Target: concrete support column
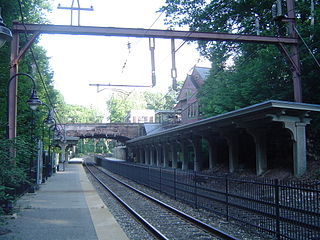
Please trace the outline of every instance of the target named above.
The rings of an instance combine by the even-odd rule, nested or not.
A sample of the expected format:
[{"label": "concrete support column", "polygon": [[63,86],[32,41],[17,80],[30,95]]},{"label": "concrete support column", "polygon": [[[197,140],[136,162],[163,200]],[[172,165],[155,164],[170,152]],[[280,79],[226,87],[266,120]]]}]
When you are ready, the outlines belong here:
[{"label": "concrete support column", "polygon": [[197,138],[192,138],[191,140],[194,150],[194,171],[201,171],[202,169],[201,154],[202,156],[201,147],[201,142],[202,138],[200,137],[195,137]]},{"label": "concrete support column", "polygon": [[271,116],[273,121],[280,122],[282,122],[285,128],[289,130],[291,134],[291,137],[293,141],[293,165],[294,175],[296,176],[300,176],[305,173],[307,167],[306,154],[306,139],[305,126],[310,123],[311,119],[306,117],[308,115],[297,117],[289,116],[285,115],[285,111],[282,115],[270,115],[272,114],[268,115]]},{"label": "concrete support column", "polygon": [[223,135],[227,140],[229,152],[229,172],[233,172],[237,169],[239,161],[239,149],[238,138],[236,133],[223,133]]},{"label": "concrete support column", "polygon": [[144,156],[145,160],[145,164],[149,165],[150,163],[150,149],[146,147],[144,149],[145,158]]},{"label": "concrete support column", "polygon": [[158,144],[156,147],[156,164],[157,166],[161,166],[161,159],[162,161],[161,157],[162,155],[161,151],[162,153],[162,148],[161,144]]},{"label": "concrete support column", "polygon": [[253,137],[255,143],[256,159],[256,174],[259,175],[263,174],[267,169],[267,142],[266,131],[263,129],[255,129],[249,128],[251,129],[247,129],[248,133]]},{"label": "concrete support column", "polygon": [[143,148],[139,148],[139,161],[140,163],[144,163],[145,161],[144,155],[145,157],[144,153],[144,149]]},{"label": "concrete support column", "polygon": [[213,168],[216,164],[218,156],[217,138],[215,138],[212,136],[206,136],[205,138],[208,142],[208,146],[209,164],[209,169],[213,169]]},{"label": "concrete support column", "polygon": [[294,154],[293,153],[294,171],[294,175],[297,176],[301,176],[306,171],[307,167],[306,154],[307,154],[306,145],[306,134],[305,129],[306,123],[296,123],[296,136],[297,140],[295,141],[294,142],[293,148]]},{"label": "concrete support column", "polygon": [[163,148],[162,146],[163,152],[163,166],[165,167],[169,167],[169,159],[168,146],[167,144],[163,144]]},{"label": "concrete support column", "polygon": [[132,161],[134,160],[131,158],[133,156],[132,149],[131,147],[127,146],[126,151],[126,157],[127,161],[131,162]]},{"label": "concrete support column", "polygon": [[305,127],[308,123],[298,122],[286,122],[284,127],[290,130],[293,142],[293,165],[294,175],[296,176],[300,176],[305,173],[307,167],[306,154],[306,138]]},{"label": "concrete support column", "polygon": [[135,148],[132,148],[133,162],[139,162],[139,156],[138,152],[139,154],[137,147],[133,147]]},{"label": "concrete support column", "polygon": [[177,150],[176,145],[177,144],[171,143],[170,148],[171,146],[171,152],[170,152],[172,164],[172,168],[177,168]]},{"label": "concrete support column", "polygon": [[150,161],[150,165],[154,165],[154,148],[152,145],[149,150]]},{"label": "concrete support column", "polygon": [[180,143],[182,154],[182,170],[187,170],[188,168],[188,155],[187,146],[187,142],[182,142]]}]

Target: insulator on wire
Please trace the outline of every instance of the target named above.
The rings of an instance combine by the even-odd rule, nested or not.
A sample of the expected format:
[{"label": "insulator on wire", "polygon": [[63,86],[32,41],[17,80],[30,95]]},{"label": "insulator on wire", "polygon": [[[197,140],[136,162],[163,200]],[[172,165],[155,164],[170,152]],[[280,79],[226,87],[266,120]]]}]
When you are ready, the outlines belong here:
[{"label": "insulator on wire", "polygon": [[149,47],[151,54],[151,65],[152,81],[152,86],[154,87],[156,85],[156,81],[155,66],[155,57],[154,53],[155,47],[155,39],[153,38],[149,38]]},{"label": "insulator on wire", "polygon": [[272,9],[271,10],[273,19],[275,19],[277,16],[277,6],[275,2],[272,6]]},{"label": "insulator on wire", "polygon": [[278,18],[279,16],[283,16],[282,9],[282,0],[277,0],[277,14]]},{"label": "insulator on wire", "polygon": [[171,39],[171,49],[172,65],[171,73],[172,81],[172,89],[175,90],[177,89],[177,85],[176,81],[177,77],[176,60],[175,55],[176,52],[175,47],[175,43],[174,39]]},{"label": "insulator on wire", "polygon": [[256,33],[258,35],[260,35],[260,24],[259,19],[256,15],[255,21],[255,25]]},{"label": "insulator on wire", "polygon": [[280,18],[283,17],[282,4],[282,0],[276,0],[272,6],[272,11],[271,9],[273,19],[276,20],[282,19]]}]

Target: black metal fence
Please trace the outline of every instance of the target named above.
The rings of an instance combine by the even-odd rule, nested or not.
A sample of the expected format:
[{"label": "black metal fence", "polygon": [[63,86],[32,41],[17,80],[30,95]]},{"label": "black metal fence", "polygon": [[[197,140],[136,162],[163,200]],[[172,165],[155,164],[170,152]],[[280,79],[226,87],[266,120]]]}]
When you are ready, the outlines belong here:
[{"label": "black metal fence", "polygon": [[320,181],[301,182],[295,181],[284,181],[265,179],[246,180],[242,179],[235,179],[224,176],[215,176],[202,174],[195,172],[188,172],[175,169],[161,168],[142,165],[137,165],[112,161],[101,161],[101,165],[107,169],[115,173],[123,176],[161,192],[165,193],[177,199],[197,207],[205,209],[221,216],[228,221],[232,220],[239,223],[244,224],[262,232],[276,239],[305,239],[320,240]]}]

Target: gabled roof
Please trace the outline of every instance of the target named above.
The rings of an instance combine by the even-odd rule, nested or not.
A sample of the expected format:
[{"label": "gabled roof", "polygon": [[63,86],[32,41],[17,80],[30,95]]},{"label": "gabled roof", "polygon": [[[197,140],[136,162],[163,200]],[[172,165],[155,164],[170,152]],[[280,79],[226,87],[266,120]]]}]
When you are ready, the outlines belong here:
[{"label": "gabled roof", "polygon": [[210,68],[203,67],[199,67],[195,66],[194,69],[194,71],[197,71],[203,80],[207,80],[206,79],[208,76],[210,72]]},{"label": "gabled roof", "polygon": [[177,98],[178,101],[184,100],[185,98],[182,94],[184,93],[187,88],[190,89],[190,87],[185,87],[191,82],[194,89],[197,90],[198,90],[203,83],[207,78],[210,72],[210,68],[200,67],[194,66],[191,74],[187,76],[181,89]]}]

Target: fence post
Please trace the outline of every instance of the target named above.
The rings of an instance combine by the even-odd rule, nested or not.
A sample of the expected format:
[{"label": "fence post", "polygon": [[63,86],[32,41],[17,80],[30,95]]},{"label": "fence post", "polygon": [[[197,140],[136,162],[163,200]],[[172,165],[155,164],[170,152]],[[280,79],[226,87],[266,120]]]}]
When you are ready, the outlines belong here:
[{"label": "fence post", "polygon": [[176,201],[176,169],[174,169],[174,198]]},{"label": "fence post", "polygon": [[226,211],[226,221],[229,221],[229,203],[228,205],[229,199],[229,189],[228,185],[229,183],[227,175],[225,178],[225,195]]},{"label": "fence post", "polygon": [[278,240],[280,240],[280,209],[280,197],[279,184],[279,180],[277,179],[275,179],[274,188],[275,186],[275,205],[276,221],[276,235]]},{"label": "fence post", "polygon": [[151,187],[150,182],[150,166],[148,166],[148,186]]},{"label": "fence post", "polygon": [[160,167],[159,181],[160,194],[162,191],[162,178],[161,180],[162,176],[162,168]]},{"label": "fence post", "polygon": [[195,208],[198,208],[198,204],[197,189],[197,174],[195,170],[194,173],[194,189],[195,203]]}]

